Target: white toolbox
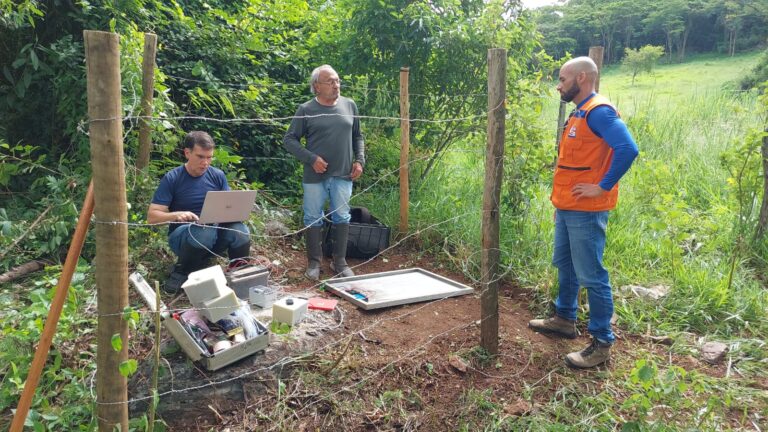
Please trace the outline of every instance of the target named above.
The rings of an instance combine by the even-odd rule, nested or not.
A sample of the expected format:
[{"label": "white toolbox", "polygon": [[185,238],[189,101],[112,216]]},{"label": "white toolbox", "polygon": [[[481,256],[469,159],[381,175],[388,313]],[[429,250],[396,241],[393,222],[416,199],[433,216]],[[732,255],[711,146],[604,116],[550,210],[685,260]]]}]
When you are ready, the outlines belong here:
[{"label": "white toolbox", "polygon": [[[172,318],[165,304],[161,301],[160,306],[163,325],[174,338],[188,357],[193,361],[199,362],[207,370],[214,371],[267,348],[269,344],[269,331],[262,323],[254,319],[254,323],[258,332],[257,336],[219,352],[211,354],[201,348],[184,328],[180,322]],[[156,294],[140,273],[134,272],[129,276],[129,280],[133,285],[153,312],[156,310]]]}]

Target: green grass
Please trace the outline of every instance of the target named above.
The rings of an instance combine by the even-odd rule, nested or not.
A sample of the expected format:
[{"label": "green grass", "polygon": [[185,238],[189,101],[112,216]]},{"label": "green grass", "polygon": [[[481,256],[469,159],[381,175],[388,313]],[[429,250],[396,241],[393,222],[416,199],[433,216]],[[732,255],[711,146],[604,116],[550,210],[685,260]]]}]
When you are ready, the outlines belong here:
[{"label": "green grass", "polygon": [[[618,310],[628,330],[645,331],[649,325],[657,331],[692,331],[734,337],[743,334],[767,334],[765,307],[768,294],[756,273],[766,271],[753,263],[767,259],[740,239],[746,231],[739,220],[754,222],[755,212],[740,210],[736,194],[739,183],[723,163],[722,155],[735,155],[749,130],[766,124],[755,93],[733,92],[733,83],[758,60],[757,52],[733,57],[704,56],[683,64],[660,65],[653,75],[642,75],[632,87],[630,74],[616,68],[605,70],[600,87],[617,103],[642,153],[622,182],[618,209],[611,213],[607,250],[605,258],[614,286],[663,284],[672,287],[670,296],[656,303],[618,301]],[[418,231],[419,244],[434,250],[476,279],[479,272],[479,252],[484,171],[484,136],[463,142],[446,155],[430,177],[421,183],[412,179],[411,232]],[[523,213],[504,207],[501,217],[502,260],[516,281],[542,295],[541,306],[556,289],[556,273],[550,264],[553,231],[552,208],[548,201],[552,167],[543,167],[540,180],[527,188]],[[396,227],[398,216],[397,188],[393,187],[384,193],[376,189],[359,200]],[[544,129],[542,142],[521,144],[526,148],[518,158],[535,148],[554,149],[553,134],[558,102],[554,97],[547,104],[540,120]],[[506,180],[502,200],[515,185],[514,181]],[[507,159],[507,180],[511,169],[519,161]]]},{"label": "green grass", "polygon": [[752,52],[731,57],[706,55],[690,57],[688,62],[680,64],[661,64],[650,74],[639,74],[632,86],[630,73],[617,66],[607,68],[601,73],[600,92],[610,98],[625,114],[633,114],[635,107],[643,105],[645,101],[652,100],[663,106],[683,106],[689,98],[713,95],[724,89],[735,90],[737,81],[759,61],[760,52]]}]

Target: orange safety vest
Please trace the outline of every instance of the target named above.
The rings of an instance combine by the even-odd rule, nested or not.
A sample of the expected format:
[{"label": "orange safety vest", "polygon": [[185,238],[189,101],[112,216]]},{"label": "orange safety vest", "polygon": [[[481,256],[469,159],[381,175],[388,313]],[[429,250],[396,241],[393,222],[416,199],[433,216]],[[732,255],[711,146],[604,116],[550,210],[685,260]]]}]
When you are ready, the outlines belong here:
[{"label": "orange safety vest", "polygon": [[581,198],[577,200],[572,196],[572,188],[578,183],[598,184],[606,174],[613,158],[613,149],[601,138],[594,134],[587,124],[587,117],[591,110],[599,106],[606,105],[613,107],[608,99],[596,93],[579,109],[569,117],[562,135],[557,162],[554,174],[552,194],[550,198],[556,209],[567,210],[590,211],[605,211],[615,208],[618,197],[618,183],[608,192],[597,198]]}]

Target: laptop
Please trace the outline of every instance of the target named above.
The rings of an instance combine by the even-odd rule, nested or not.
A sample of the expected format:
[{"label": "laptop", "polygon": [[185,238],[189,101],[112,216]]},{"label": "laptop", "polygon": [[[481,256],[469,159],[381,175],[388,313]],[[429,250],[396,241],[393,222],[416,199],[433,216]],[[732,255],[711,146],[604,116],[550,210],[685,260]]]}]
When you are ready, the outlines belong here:
[{"label": "laptop", "polygon": [[237,222],[241,222],[247,220],[253,207],[257,193],[257,190],[231,190],[229,191],[209,191],[207,192],[198,223],[203,224]]}]

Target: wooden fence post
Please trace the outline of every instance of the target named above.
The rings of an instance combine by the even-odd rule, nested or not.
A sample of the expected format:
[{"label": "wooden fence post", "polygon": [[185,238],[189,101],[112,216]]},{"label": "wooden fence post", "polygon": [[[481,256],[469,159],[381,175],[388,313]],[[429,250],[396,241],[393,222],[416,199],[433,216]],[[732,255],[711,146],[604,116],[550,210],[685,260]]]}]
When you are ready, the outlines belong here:
[{"label": "wooden fence post", "polygon": [[[127,322],[121,317],[128,301],[127,209],[121,120],[121,94],[119,40],[118,34],[95,31],[84,31],[87,74],[87,91],[90,141],[95,203],[94,213],[97,221],[95,228],[96,238],[95,277],[98,307],[97,352],[97,414],[99,430],[112,431],[117,425],[124,431],[128,431],[127,379],[119,373],[119,365],[127,359],[128,333]],[[112,346],[112,335],[119,335],[122,341],[122,349],[116,352]]]},{"label": "wooden fence post", "polygon": [[149,163],[152,143],[151,136],[150,120],[152,116],[153,110],[154,72],[157,43],[157,35],[150,33],[145,33],[144,38],[144,50],[142,68],[142,89],[143,91],[141,104],[142,108],[142,112],[139,124],[139,150],[136,162],[136,167],[140,170],[145,169]]},{"label": "wooden fence post", "polygon": [[499,267],[500,253],[499,202],[503,171],[504,145],[505,135],[506,95],[505,91],[507,54],[506,49],[496,48],[488,50],[488,112],[487,147],[485,169],[485,182],[483,198],[482,232],[481,303],[481,346],[492,355],[498,354],[498,335],[499,331],[498,306]]},{"label": "wooden fence post", "polygon": [[589,48],[589,57],[594,61],[597,66],[598,71],[598,75],[595,84],[595,91],[599,93],[600,77],[600,73],[602,69],[604,54],[604,46],[594,46]]},{"label": "wooden fence post", "polygon": [[399,232],[405,235],[408,231],[409,201],[409,141],[410,131],[409,108],[409,67],[401,67],[400,72],[400,129],[401,127],[400,140],[401,146],[399,176],[400,182],[400,209]]},{"label": "wooden fence post", "polygon": [[556,141],[555,156],[555,163],[559,154],[559,148],[563,132],[565,125],[565,119],[566,107],[567,103],[561,100],[559,102],[559,109],[557,123]]},{"label": "wooden fence post", "polygon": [[[768,229],[768,136],[764,136],[762,140],[761,150],[763,173],[763,195],[757,223],[754,236],[755,243],[760,242]],[[763,130],[768,134],[768,126]]]}]

